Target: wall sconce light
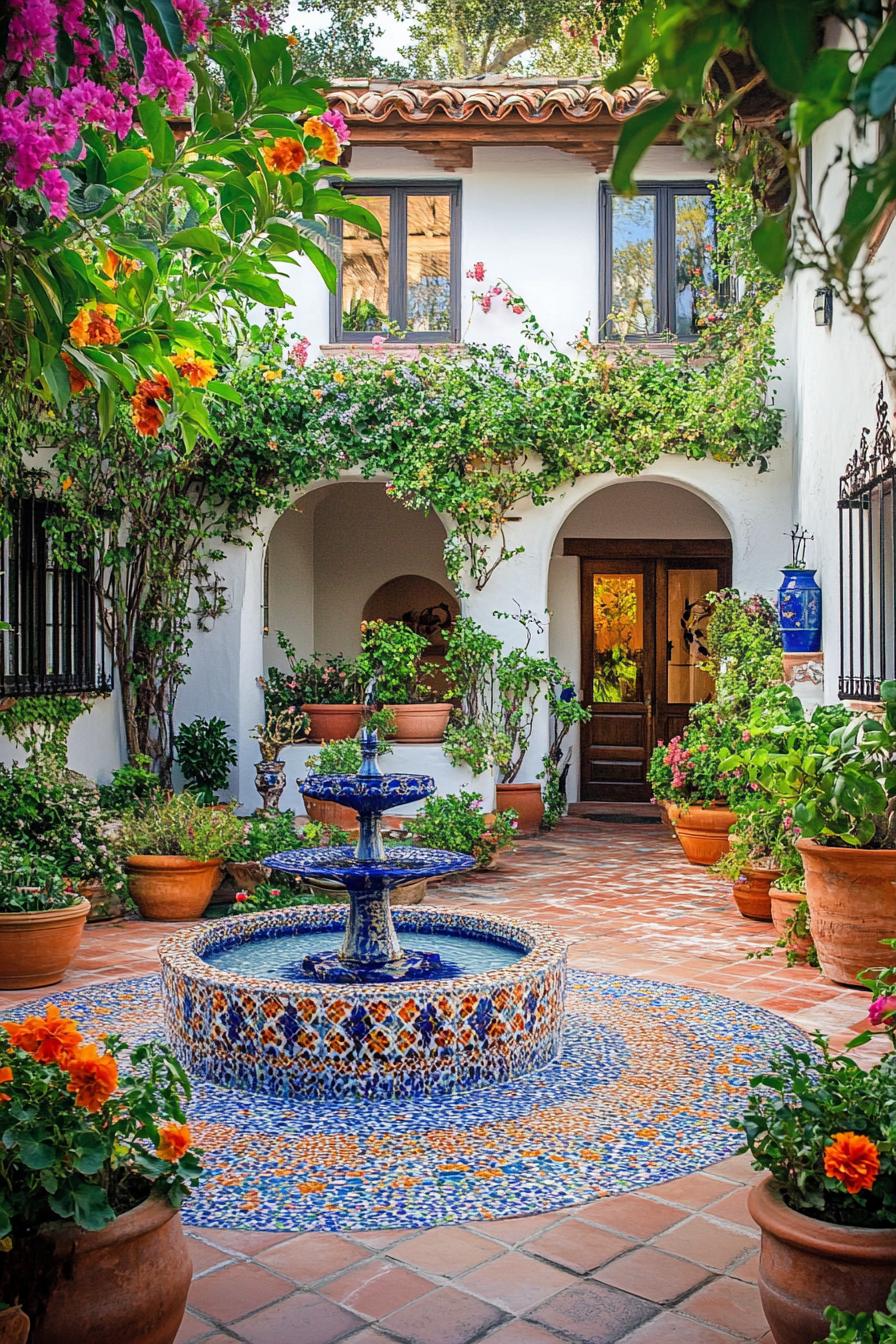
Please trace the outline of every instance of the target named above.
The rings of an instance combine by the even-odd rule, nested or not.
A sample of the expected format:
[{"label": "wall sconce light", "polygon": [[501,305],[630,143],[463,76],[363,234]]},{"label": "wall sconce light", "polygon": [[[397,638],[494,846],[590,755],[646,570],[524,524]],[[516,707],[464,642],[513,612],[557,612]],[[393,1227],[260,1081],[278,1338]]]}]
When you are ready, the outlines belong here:
[{"label": "wall sconce light", "polygon": [[830,287],[824,286],[816,289],[814,296],[814,315],[815,325],[819,327],[828,327],[832,326],[833,302],[833,292]]}]

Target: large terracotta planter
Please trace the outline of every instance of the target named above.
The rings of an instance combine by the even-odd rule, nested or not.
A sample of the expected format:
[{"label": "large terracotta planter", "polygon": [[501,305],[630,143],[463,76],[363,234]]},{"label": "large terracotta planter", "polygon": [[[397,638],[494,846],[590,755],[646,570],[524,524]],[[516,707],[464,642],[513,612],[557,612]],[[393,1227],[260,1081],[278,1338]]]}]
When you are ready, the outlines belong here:
[{"label": "large terracotta planter", "polygon": [[806,960],[815,945],[811,933],[803,934],[795,933],[789,926],[795,915],[798,906],[806,899],[803,893],[777,890],[773,888],[770,892],[771,911],[774,928],[786,949],[802,960]]},{"label": "large terracotta planter", "polygon": [[732,894],[740,914],[745,918],[768,922],[772,922],[771,900],[769,890],[772,882],[779,874],[779,870],[749,867],[743,870],[740,879],[732,884]]},{"label": "large terracotta planter", "polygon": [[220,880],[222,862],[218,859],[203,861],[181,856],[131,855],[127,860],[130,893],[144,919],[159,921],[179,921],[199,918],[205,911]]},{"label": "large terracotta planter", "polygon": [[882,940],[893,937],[896,930],[896,851],[858,849],[822,846],[811,840],[801,839],[796,842],[803,859],[812,933],[821,970],[829,978],[841,984],[858,984],[858,973],[870,967],[890,964],[891,953]]},{"label": "large terracotta planter", "polygon": [[51,1262],[56,1272],[47,1311],[32,1324],[32,1344],[172,1344],[182,1320],[193,1269],[179,1215],[166,1201],[153,1196],[98,1231],[85,1232],[66,1222],[47,1225],[35,1243],[35,1256],[44,1268]]},{"label": "large terracotta planter", "polygon": [[361,726],[363,706],[359,704],[304,704],[300,707],[310,718],[309,739],[317,742],[347,739],[356,736]]},{"label": "large terracotta planter", "polygon": [[61,980],[80,943],[90,907],[90,902],[82,898],[73,905],[63,909],[32,913],[0,913],[0,989],[21,989],[39,987],[56,983]]},{"label": "large terracotta planter", "polygon": [[433,743],[442,742],[453,706],[449,703],[425,704],[388,705],[384,708],[393,716],[395,723],[393,739],[398,742]]},{"label": "large terracotta planter", "polygon": [[358,830],[358,815],[354,809],[337,803],[316,799],[302,794],[304,806],[309,820],[328,826],[338,827],[346,831]]},{"label": "large terracotta planter", "polygon": [[758,1281],[762,1307],[777,1344],[812,1344],[827,1337],[828,1326],[822,1313],[830,1304],[848,1312],[869,1312],[883,1307],[896,1273],[896,1229],[872,1229],[831,1224],[794,1211],[785,1204],[772,1180],[768,1177],[749,1191],[749,1210],[762,1232]]},{"label": "large terracotta planter", "polygon": [[736,814],[721,806],[699,807],[680,807],[674,822],[677,837],[688,861],[697,866],[711,866],[720,860],[729,849],[729,831],[736,821]]},{"label": "large terracotta planter", "polygon": [[540,829],[544,815],[544,804],[540,785],[536,783],[499,783],[496,787],[496,811],[515,810],[518,817],[517,835],[525,837],[536,834]]}]

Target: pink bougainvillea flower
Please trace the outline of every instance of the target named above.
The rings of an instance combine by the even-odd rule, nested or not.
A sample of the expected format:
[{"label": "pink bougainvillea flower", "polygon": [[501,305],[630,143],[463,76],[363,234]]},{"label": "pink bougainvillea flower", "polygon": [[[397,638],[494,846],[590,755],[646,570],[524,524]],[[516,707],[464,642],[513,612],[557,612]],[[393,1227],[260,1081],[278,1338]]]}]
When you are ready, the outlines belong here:
[{"label": "pink bougainvillea flower", "polygon": [[467,278],[473,279],[478,282],[483,282],[485,275],[485,267],[483,261],[476,261],[470,269],[466,273]]},{"label": "pink bougainvillea flower", "polygon": [[309,338],[303,336],[297,340],[290,349],[288,353],[288,357],[293,364],[298,368],[303,368],[306,364],[309,356],[310,344]]},{"label": "pink bougainvillea flower", "polygon": [[194,45],[208,33],[207,22],[209,13],[208,6],[201,0],[175,0],[175,8],[181,21],[184,34],[187,42]]},{"label": "pink bougainvillea flower", "polygon": [[155,31],[144,22],[142,30],[146,46],[144,62],[144,71],[138,86],[139,94],[150,97],[166,96],[169,112],[179,116],[184,110],[186,102],[194,87],[193,78],[183,62],[167,51]]},{"label": "pink bougainvillea flower", "polygon": [[55,52],[57,13],[53,0],[13,0],[7,37],[6,58],[9,62],[21,64],[21,75],[30,75],[37,63],[53,56]]},{"label": "pink bougainvillea flower", "polygon": [[268,34],[270,27],[270,21],[267,15],[251,4],[245,4],[235,17],[236,25],[244,31],[254,31],[264,35]]},{"label": "pink bougainvillea flower", "polygon": [[874,999],[869,1006],[868,1017],[871,1025],[876,1027],[885,1023],[890,1016],[896,1012],[896,996],[884,995]]},{"label": "pink bougainvillea flower", "polygon": [[341,144],[346,144],[350,141],[351,135],[350,128],[341,113],[336,108],[331,108],[320,117],[321,122],[331,127],[336,134]]}]

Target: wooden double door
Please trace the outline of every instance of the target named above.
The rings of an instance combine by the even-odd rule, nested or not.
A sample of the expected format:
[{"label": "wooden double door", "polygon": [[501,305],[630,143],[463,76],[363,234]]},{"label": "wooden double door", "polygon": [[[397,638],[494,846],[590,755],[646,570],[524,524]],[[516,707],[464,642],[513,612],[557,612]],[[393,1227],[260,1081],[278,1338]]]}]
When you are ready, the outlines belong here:
[{"label": "wooden double door", "polygon": [[667,741],[682,730],[692,705],[710,696],[713,682],[701,666],[705,658],[706,594],[731,584],[731,544],[720,541],[565,541],[565,551],[581,556],[581,629],[583,699],[591,714],[581,727],[581,799],[639,803],[651,797],[645,773],[656,742]]}]

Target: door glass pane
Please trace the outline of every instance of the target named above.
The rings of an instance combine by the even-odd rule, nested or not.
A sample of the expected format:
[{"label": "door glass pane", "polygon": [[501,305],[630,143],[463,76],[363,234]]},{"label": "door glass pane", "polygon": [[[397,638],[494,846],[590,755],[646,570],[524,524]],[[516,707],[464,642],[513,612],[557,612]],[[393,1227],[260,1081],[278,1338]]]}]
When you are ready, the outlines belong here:
[{"label": "door glass pane", "polygon": [[707,611],[705,595],[718,589],[718,571],[715,567],[703,569],[670,569],[668,573],[667,680],[667,699],[670,704],[692,704],[707,698],[713,691],[713,680],[700,666],[708,656],[705,641]]},{"label": "door glass pane", "polygon": [[714,261],[714,243],[715,239],[714,208],[711,198],[705,195],[675,195],[675,313],[676,333],[680,338],[696,334],[695,298],[701,289],[712,288],[715,284]]},{"label": "door glass pane", "polygon": [[614,196],[612,200],[612,267],[611,318],[615,332],[621,336],[632,334],[648,334],[657,332],[655,235],[656,229],[656,198],[650,194],[628,199]]},{"label": "door glass pane", "polygon": [[592,702],[599,703],[643,702],[644,652],[644,596],[642,575],[594,574],[592,578],[593,626],[594,634]]},{"label": "door glass pane", "polygon": [[378,218],[382,226],[382,238],[376,238],[357,225],[345,220],[343,230],[342,295],[342,324],[344,332],[380,331],[389,316],[389,273],[390,201],[388,197],[375,195],[368,197],[359,196],[351,198]]},{"label": "door glass pane", "polygon": [[451,326],[450,259],[451,248],[450,225],[450,197],[446,195],[419,195],[411,193],[407,197],[407,328],[413,331],[449,331]]}]

